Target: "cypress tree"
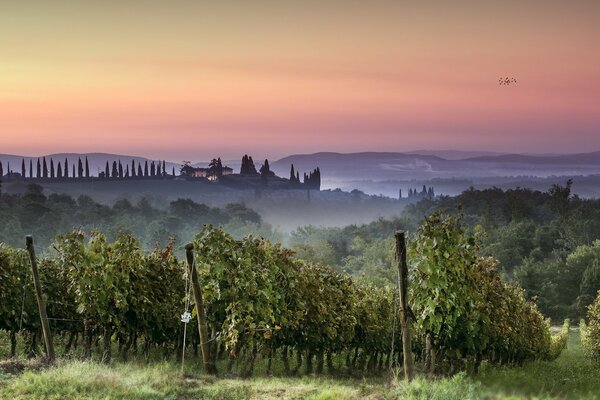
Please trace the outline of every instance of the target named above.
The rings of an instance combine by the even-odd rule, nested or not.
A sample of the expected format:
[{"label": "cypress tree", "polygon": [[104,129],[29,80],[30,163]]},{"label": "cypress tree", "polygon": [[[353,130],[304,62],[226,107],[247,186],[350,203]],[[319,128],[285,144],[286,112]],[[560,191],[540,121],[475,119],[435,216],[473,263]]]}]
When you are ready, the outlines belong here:
[{"label": "cypress tree", "polygon": [[110,178],[109,167],[109,163],[107,159],[105,167],[105,178]]},{"label": "cypress tree", "polygon": [[124,177],[123,168],[123,167],[120,160],[119,159],[118,166],[118,170],[119,178],[123,178]]},{"label": "cypress tree", "polygon": [[255,165],[251,156],[248,159],[248,173],[251,174],[258,174],[257,170],[256,169]]},{"label": "cypress tree", "polygon": [[300,183],[299,172],[300,171],[296,171],[296,183]]},{"label": "cypress tree", "polygon": [[149,173],[148,166],[148,162],[146,159],[144,169],[144,177],[148,177],[148,171]]},{"label": "cypress tree", "polygon": [[83,177],[84,170],[83,168],[83,164],[81,158],[79,158],[78,163],[78,177],[81,178]]},{"label": "cypress tree", "polygon": [[126,165],[125,176],[125,178],[129,178],[129,165]]},{"label": "cypress tree", "polygon": [[135,160],[132,159],[131,170],[131,175],[132,177],[136,177]]},{"label": "cypress tree", "polygon": [[33,168],[33,164],[32,159],[30,159],[29,172],[29,177],[32,178],[34,177]]},{"label": "cypress tree", "polygon": [[75,170],[75,166],[73,163],[72,168],[72,177],[75,178],[76,176]]},{"label": "cypress tree", "polygon": [[37,162],[37,173],[36,177],[39,178],[43,177],[42,176],[41,167],[40,159],[38,157]]},{"label": "cypress tree", "polygon": [[55,176],[54,163],[52,158],[50,158],[50,178],[55,178]]},{"label": "cypress tree", "polygon": [[266,184],[270,171],[270,167],[269,164],[268,159],[265,159],[265,161],[263,165],[260,170],[261,177],[264,183]]},{"label": "cypress tree", "polygon": [[295,165],[291,164],[290,176],[289,180],[291,181],[289,182],[294,182],[295,180],[295,173],[294,166]]},{"label": "cypress tree", "polygon": [[85,162],[85,174],[86,178],[89,178],[90,176],[90,172],[88,158],[86,155]]},{"label": "cypress tree", "polygon": [[43,157],[43,177],[46,178],[48,177],[48,170],[47,163],[45,157]]},{"label": "cypress tree", "polygon": [[175,177],[175,169],[176,168],[172,167],[172,176]]},{"label": "cypress tree", "polygon": [[26,178],[26,174],[25,163],[24,159],[22,159],[21,172],[22,178]]},{"label": "cypress tree", "polygon": [[57,166],[57,178],[62,178],[62,169],[60,161],[58,161]]},{"label": "cypress tree", "polygon": [[164,178],[167,174],[166,173],[166,164],[165,160],[163,160],[162,165],[162,175]]},{"label": "cypress tree", "polygon": [[321,182],[321,178],[320,169],[318,166],[316,170],[317,180],[316,185],[316,189],[320,191]]},{"label": "cypress tree", "polygon": [[138,162],[138,166],[137,175],[139,177],[143,177],[143,173],[141,163]]},{"label": "cypress tree", "polygon": [[114,178],[118,178],[119,174],[118,173],[118,169],[117,162],[115,161],[113,161],[112,170],[112,177]]},{"label": "cypress tree", "polygon": [[0,177],[1,179],[4,175],[2,162],[0,160]]},{"label": "cypress tree", "polygon": [[67,158],[65,158],[64,165],[64,177],[67,178],[69,177],[69,169],[68,162]]},{"label": "cypress tree", "polygon": [[245,154],[242,158],[240,170],[240,174],[246,174],[247,172],[247,168],[248,156],[246,155]]}]

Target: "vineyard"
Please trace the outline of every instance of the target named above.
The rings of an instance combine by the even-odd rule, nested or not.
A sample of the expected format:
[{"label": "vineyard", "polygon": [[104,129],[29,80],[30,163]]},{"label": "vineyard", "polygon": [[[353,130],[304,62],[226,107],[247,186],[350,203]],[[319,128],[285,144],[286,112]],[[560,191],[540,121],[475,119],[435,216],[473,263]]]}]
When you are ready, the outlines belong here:
[{"label": "vineyard", "polygon": [[[404,311],[409,315],[411,347],[417,369],[423,373],[450,374],[460,371],[477,371],[482,363],[516,365],[527,361],[555,359],[566,345],[568,326],[553,337],[548,322],[531,302],[525,300],[522,290],[502,281],[495,259],[478,257],[477,241],[462,227],[460,218],[434,214],[425,220],[409,242],[408,310],[401,310],[396,287],[377,287],[320,265],[312,265],[295,258],[293,251],[252,235],[237,241],[218,227],[204,226],[189,247],[189,261],[177,256],[178,250],[171,245],[145,253],[134,236],[123,233],[112,243],[100,232],[86,233],[75,231],[57,237],[48,256],[37,259],[53,337],[63,339],[65,356],[77,346],[83,347],[83,358],[98,357],[107,364],[117,357],[124,361],[134,352],[147,358],[152,353],[179,360],[185,348],[194,358],[203,353],[207,372],[246,377],[252,375],[258,362],[264,363],[268,374],[291,375],[320,373],[377,374],[392,367],[400,367],[404,356],[400,323]],[[27,344],[25,354],[30,357],[38,355],[41,329],[28,252],[1,244],[0,249],[0,329],[8,333],[11,343],[10,355],[16,357],[18,339]],[[191,289],[195,272],[202,295],[200,304]],[[180,321],[181,313],[189,310],[193,317],[187,325]]]}]

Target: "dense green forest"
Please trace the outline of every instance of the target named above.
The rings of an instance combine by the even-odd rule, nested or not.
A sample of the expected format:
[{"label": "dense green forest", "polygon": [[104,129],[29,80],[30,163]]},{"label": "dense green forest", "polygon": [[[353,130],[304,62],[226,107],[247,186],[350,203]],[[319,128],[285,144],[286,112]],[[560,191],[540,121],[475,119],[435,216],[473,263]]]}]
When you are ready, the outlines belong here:
[{"label": "dense green forest", "polygon": [[546,192],[518,188],[505,191],[495,188],[483,190],[470,189],[455,197],[444,196],[433,199],[424,199],[415,204],[407,206],[396,219],[381,219],[365,225],[352,225],[342,228],[328,228],[309,226],[298,229],[292,233],[289,242],[300,258],[322,263],[364,278],[381,286],[395,279],[394,273],[393,232],[400,228],[413,234],[424,217],[439,210],[458,215],[475,237],[480,255],[496,257],[505,279],[519,284],[526,292],[526,296],[536,302],[543,313],[558,322],[565,318],[577,320],[585,314],[586,307],[592,302],[600,286],[600,200],[579,198],[570,194],[571,181],[562,186],[555,185]]},{"label": "dense green forest", "polygon": [[45,195],[42,187],[36,184],[29,184],[26,194],[0,194],[0,242],[16,246],[24,246],[24,235],[29,234],[33,235],[39,248],[43,250],[52,243],[56,235],[77,228],[87,232],[100,229],[111,241],[123,232],[135,234],[144,248],[151,249],[157,245],[163,246],[172,239],[178,244],[183,244],[185,240],[189,241],[203,224],[221,225],[238,238],[252,232],[268,239],[276,239],[272,228],[263,222],[259,214],[240,203],[227,204],[222,207],[210,207],[185,198],[171,201],[165,209],[154,205],[151,198],[143,197],[134,203],[126,199],[116,200],[112,206],[104,205],[85,195],[74,198],[65,194],[55,194]]}]

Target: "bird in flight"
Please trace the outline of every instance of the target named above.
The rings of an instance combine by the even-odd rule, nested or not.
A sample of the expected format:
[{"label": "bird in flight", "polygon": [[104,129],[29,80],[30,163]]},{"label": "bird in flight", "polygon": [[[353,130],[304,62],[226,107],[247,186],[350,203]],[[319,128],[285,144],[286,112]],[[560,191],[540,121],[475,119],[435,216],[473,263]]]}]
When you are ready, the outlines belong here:
[{"label": "bird in flight", "polygon": [[507,85],[516,84],[517,82],[518,81],[514,78],[504,77],[500,77],[498,81],[500,85]]}]

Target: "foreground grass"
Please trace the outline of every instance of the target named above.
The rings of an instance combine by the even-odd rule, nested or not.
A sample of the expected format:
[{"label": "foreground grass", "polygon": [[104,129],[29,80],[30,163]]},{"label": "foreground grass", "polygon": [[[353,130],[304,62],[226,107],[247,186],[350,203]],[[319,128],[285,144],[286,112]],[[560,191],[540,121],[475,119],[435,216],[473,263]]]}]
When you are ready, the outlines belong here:
[{"label": "foreground grass", "polygon": [[248,380],[214,378],[199,374],[190,374],[182,378],[176,365],[169,363],[141,365],[135,363],[119,364],[108,367],[95,363],[75,361],[63,362],[52,368],[42,371],[29,371],[16,376],[0,374],[0,399],[7,399],[181,399],[321,399],[438,399],[442,400],[463,399],[502,399],[506,398],[573,399],[579,398],[592,399],[600,398],[600,370],[582,357],[578,334],[574,332],[570,334],[569,347],[558,360],[551,362],[537,362],[514,368],[487,368],[474,378],[462,374],[449,378],[434,380],[417,379],[409,384],[399,381],[389,385],[382,379],[373,378],[361,380],[310,377],[294,378],[256,378]]},{"label": "foreground grass", "polygon": [[431,382],[421,379],[416,380],[409,385],[400,382],[392,387],[387,387],[384,383],[355,380],[345,380],[310,377],[294,378],[257,378],[250,380],[212,378],[204,375],[191,375],[182,379],[177,369],[166,363],[158,365],[144,366],[125,364],[108,367],[94,363],[80,362],[71,362],[40,372],[25,372],[17,378],[5,379],[4,383],[0,383],[0,398],[23,399],[207,399],[233,400],[242,399],[320,399],[378,399],[382,398],[447,399],[477,399],[478,385],[461,375],[448,379]]},{"label": "foreground grass", "polygon": [[600,399],[600,365],[594,364],[585,358],[582,349],[578,330],[571,330],[567,347],[556,361],[548,362],[541,361],[529,363],[521,367],[490,368],[481,372],[476,378],[489,392],[528,398],[598,399]]}]

